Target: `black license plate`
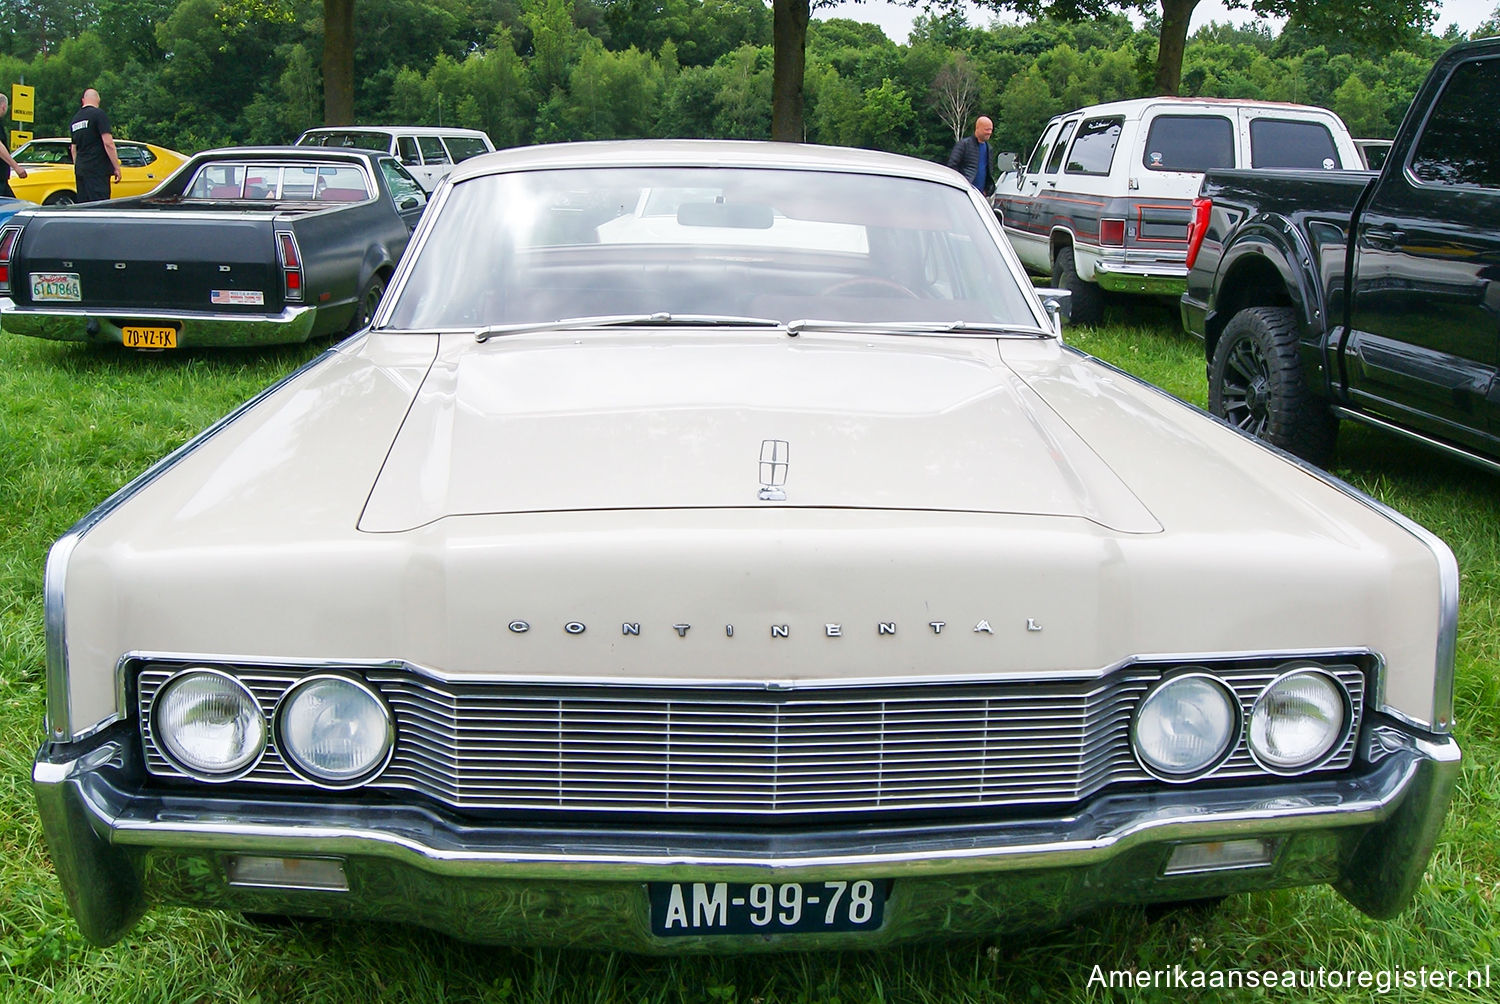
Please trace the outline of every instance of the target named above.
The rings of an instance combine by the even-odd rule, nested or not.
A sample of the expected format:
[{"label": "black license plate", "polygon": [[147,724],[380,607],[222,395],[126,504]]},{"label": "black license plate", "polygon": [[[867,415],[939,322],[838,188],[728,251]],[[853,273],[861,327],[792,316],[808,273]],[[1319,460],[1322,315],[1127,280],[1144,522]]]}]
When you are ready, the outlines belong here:
[{"label": "black license plate", "polygon": [[653,934],[664,937],[687,935],[837,932],[871,931],[881,927],[887,882],[883,880],[834,881],[779,883],[652,883],[648,886]]}]

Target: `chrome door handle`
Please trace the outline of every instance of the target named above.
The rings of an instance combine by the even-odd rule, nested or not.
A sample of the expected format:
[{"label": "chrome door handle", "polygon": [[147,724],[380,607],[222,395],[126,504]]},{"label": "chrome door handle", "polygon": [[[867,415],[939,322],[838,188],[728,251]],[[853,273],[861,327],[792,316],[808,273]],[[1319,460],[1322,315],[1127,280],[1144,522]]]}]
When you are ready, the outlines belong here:
[{"label": "chrome door handle", "polygon": [[1372,247],[1387,250],[1395,249],[1404,243],[1406,236],[1405,231],[1398,229],[1372,228],[1365,231],[1363,235],[1363,242]]}]

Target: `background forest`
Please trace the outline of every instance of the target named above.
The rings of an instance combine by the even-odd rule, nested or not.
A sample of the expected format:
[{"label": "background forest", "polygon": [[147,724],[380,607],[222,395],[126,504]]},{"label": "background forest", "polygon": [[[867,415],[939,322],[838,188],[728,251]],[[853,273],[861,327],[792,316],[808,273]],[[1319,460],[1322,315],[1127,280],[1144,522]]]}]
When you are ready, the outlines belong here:
[{"label": "background forest", "polygon": [[[485,129],[499,146],[577,139],[668,136],[764,138],[770,136],[771,12],[765,0],[356,0],[356,120],[470,126]],[[62,135],[85,86],[99,87],[119,137],[155,142],[186,152],[222,144],[290,142],[303,128],[323,123],[321,0],[7,0],[0,8],[0,87],[18,81],[36,87],[36,136]],[[998,150],[1026,151],[1049,116],[1084,104],[1151,93],[1159,20],[1137,26],[1121,15],[1072,24],[1053,21],[979,27],[953,14],[919,17],[905,45],[887,38],[877,26],[846,20],[812,21],[807,39],[806,120],[807,141],[885,149],[937,160],[980,112],[995,118]],[[1208,25],[1190,36],[1183,63],[1182,94],[1296,101],[1332,107],[1358,136],[1390,137],[1434,56],[1463,36],[1411,29],[1401,44],[1376,50],[1331,31],[1322,34],[1293,22],[1276,35],[1267,28]]]}]

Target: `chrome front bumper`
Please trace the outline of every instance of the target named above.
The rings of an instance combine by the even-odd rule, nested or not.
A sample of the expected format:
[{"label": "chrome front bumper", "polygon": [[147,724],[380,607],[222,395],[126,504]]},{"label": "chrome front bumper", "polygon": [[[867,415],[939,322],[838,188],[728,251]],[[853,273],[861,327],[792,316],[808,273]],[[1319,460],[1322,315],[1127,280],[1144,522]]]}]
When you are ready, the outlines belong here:
[{"label": "chrome front bumper", "polygon": [[313,335],[318,309],[312,306],[287,307],[275,314],[251,315],[145,309],[113,312],[72,308],[51,308],[43,310],[20,306],[8,298],[0,297],[0,332],[63,341],[72,341],[96,344],[123,344],[122,324],[154,324],[171,326],[178,330],[178,348],[216,347],[303,342]]},{"label": "chrome front bumper", "polygon": [[[1376,917],[1391,917],[1409,903],[1432,853],[1459,769],[1460,753],[1452,739],[1423,737],[1386,724],[1367,730],[1358,770],[1324,779],[1098,796],[1068,815],[1002,820],[712,829],[665,828],[637,823],[483,824],[407,806],[194,790],[142,792],[134,737],[124,725],[72,746],[48,744],[38,754],[32,777],[46,837],[67,898],[84,935],[102,945],[122,937],[150,904],[178,904],[257,912],[405,922],[479,942],[608,948],[647,953],[869,947],[944,936],[979,935],[1055,926],[1082,912],[1107,905],[1182,900],[1284,886],[1332,883],[1358,908]],[[781,882],[864,878],[891,881],[882,928],[864,933],[655,937],[649,926],[646,882]],[[348,890],[235,885],[228,878],[229,864],[241,855],[335,859]],[[1270,838],[1276,850],[1269,864],[1165,875],[1166,860],[1177,845],[1251,838]]]}]

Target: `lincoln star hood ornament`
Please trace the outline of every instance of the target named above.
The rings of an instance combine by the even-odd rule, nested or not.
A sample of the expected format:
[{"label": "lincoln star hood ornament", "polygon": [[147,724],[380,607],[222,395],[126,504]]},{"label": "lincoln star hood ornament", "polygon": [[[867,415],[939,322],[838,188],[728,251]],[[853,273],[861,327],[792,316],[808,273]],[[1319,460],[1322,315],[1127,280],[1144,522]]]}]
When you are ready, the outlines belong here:
[{"label": "lincoln star hood ornament", "polygon": [[787,441],[775,440],[763,440],[760,453],[760,483],[759,499],[763,501],[785,501],[787,497],[784,488],[786,481],[788,466],[789,446]]}]

